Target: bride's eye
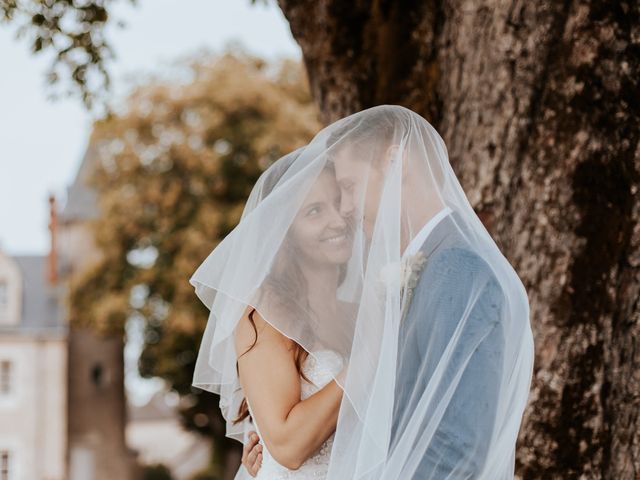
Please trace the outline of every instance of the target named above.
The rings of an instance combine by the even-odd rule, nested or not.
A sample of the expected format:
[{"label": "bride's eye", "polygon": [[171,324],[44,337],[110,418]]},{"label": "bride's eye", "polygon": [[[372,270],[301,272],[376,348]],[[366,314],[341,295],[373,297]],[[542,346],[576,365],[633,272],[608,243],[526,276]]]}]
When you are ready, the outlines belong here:
[{"label": "bride's eye", "polygon": [[320,211],[320,207],[316,207],[318,206],[314,207],[313,207],[309,210],[308,211],[306,215],[307,216],[315,215],[316,213]]}]

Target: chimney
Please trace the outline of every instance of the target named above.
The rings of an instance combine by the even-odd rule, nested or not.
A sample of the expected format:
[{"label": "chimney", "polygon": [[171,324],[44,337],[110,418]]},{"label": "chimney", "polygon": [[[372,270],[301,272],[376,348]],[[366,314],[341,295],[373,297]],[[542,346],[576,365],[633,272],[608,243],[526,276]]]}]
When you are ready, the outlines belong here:
[{"label": "chimney", "polygon": [[57,261],[58,263],[57,240],[57,223],[58,221],[56,199],[54,194],[50,193],[48,198],[49,206],[50,218],[48,227],[50,232],[50,251],[48,256],[47,273],[47,280],[50,285],[55,285],[58,280]]}]

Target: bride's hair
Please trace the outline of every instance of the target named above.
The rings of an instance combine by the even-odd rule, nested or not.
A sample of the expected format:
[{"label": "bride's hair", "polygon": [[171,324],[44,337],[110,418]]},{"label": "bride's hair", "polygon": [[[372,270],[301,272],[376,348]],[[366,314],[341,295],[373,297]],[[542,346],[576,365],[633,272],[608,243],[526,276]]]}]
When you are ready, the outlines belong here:
[{"label": "bride's hair", "polygon": [[[281,248],[275,258],[273,267],[261,285],[259,291],[260,295],[268,298],[269,303],[275,306],[276,311],[285,312],[299,320],[304,325],[310,325],[313,320],[309,315],[310,307],[308,303],[307,283],[301,268],[295,259],[300,257],[295,253],[298,248],[287,233],[283,242],[284,248]],[[280,168],[266,178],[263,187],[261,200],[270,194],[295,158],[295,156],[284,168]],[[294,360],[298,374],[306,381],[310,382],[302,370],[302,366],[309,353],[294,341]],[[233,420],[233,424],[239,423],[250,416],[247,401],[244,397],[240,404],[236,418]],[[254,339],[252,345],[240,355],[240,357],[250,351],[257,343],[258,331],[253,317],[257,309],[252,308],[248,317],[254,331]],[[340,272],[338,284],[342,283],[346,275],[346,265],[339,265]],[[332,164],[328,163],[322,172],[336,175]],[[309,332],[305,332],[311,335],[311,328],[309,327]],[[236,361],[236,370],[238,373],[238,365]]]}]

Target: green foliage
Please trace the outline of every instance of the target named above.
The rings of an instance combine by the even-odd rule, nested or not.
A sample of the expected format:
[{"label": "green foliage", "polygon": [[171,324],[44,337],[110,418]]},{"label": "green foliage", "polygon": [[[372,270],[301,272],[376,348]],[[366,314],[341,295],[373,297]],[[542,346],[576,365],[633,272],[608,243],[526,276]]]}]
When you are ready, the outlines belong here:
[{"label": "green foliage", "polygon": [[[52,93],[54,98],[61,94],[66,96],[79,95],[87,108],[91,109],[97,104],[108,112],[107,93],[110,87],[109,62],[115,57],[105,33],[106,26],[115,22],[117,26],[124,27],[123,20],[116,20],[112,14],[114,5],[119,2],[126,2],[136,5],[136,0],[0,0],[0,23],[16,25],[20,37],[26,37],[31,46],[32,53],[37,54],[45,52],[52,54],[54,59],[46,75],[48,83],[58,86],[68,81],[67,89]],[[260,3],[266,4],[269,0],[249,0],[252,5]]]},{"label": "green foliage", "polygon": [[[114,56],[103,32],[108,21],[112,21],[109,12],[116,0],[0,0],[0,22],[17,24],[19,34],[28,38],[33,53],[48,52],[54,54],[54,60],[47,74],[48,81],[55,85],[62,78],[71,80],[71,88],[64,93],[70,95],[79,91],[86,106],[91,107],[96,99],[109,88],[109,76],[105,65]],[[136,0],[127,0],[133,4]]]},{"label": "green foliage", "polygon": [[146,327],[145,344],[139,366],[142,376],[162,376],[182,395],[181,412],[184,425],[216,439],[215,455],[222,455],[235,442],[225,437],[225,428],[214,395],[191,387],[196,354],[209,312],[196,297],[188,279],[215,246],[239,221],[246,199],[259,175],[271,162],[308,141],[319,128],[317,112],[311,100],[302,66],[288,60],[275,66],[241,53],[229,53],[184,65],[180,77],[189,81],[158,81],[136,89],[120,112],[95,124],[88,153],[95,168],[92,184],[98,193],[101,216],[93,225],[96,243],[102,258],[72,280],[68,302],[70,321],[75,326],[85,325],[101,332],[123,334],[125,322],[132,315],[143,316]]},{"label": "green foliage", "polygon": [[144,468],[143,476],[143,480],[173,480],[173,476],[172,476],[170,471],[165,465],[161,464],[157,464],[155,465],[151,465]]}]

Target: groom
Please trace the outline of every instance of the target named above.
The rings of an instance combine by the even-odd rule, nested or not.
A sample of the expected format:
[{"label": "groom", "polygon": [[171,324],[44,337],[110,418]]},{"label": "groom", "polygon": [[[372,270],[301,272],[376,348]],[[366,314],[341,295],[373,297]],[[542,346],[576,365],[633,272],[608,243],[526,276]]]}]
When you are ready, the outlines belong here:
[{"label": "groom", "polygon": [[[447,393],[447,387],[455,387],[444,414],[438,423],[425,451],[420,451],[418,465],[394,478],[423,479],[476,479],[483,472],[492,434],[503,366],[504,342],[504,294],[489,265],[470,249],[459,229],[464,225],[458,213],[443,204],[435,193],[424,203],[425,181],[406,172],[402,179],[404,213],[411,224],[418,227],[410,241],[402,236],[403,259],[422,251],[428,262],[420,273],[399,331],[396,379],[389,462],[393,462],[395,456],[402,465],[408,451],[416,448],[416,438],[403,442],[401,432],[408,428],[422,433],[431,419],[414,413],[421,400],[423,405],[428,401],[438,404]],[[341,214],[345,217],[353,216],[358,204],[363,211],[363,228],[368,238],[372,236],[384,180],[384,171],[392,161],[408,161],[390,138],[387,147],[381,150],[382,161],[368,167],[355,145],[335,148],[334,161],[336,178],[341,188]],[[437,389],[428,400],[422,398],[449,344],[455,344],[444,371],[438,373]],[[361,141],[368,145],[381,141],[386,133],[372,129],[363,131]],[[444,174],[432,166],[431,173],[434,193]],[[452,341],[456,327],[462,341]],[[466,317],[464,310],[468,305],[472,306]],[[466,318],[463,326],[457,324],[461,318]],[[475,291],[478,285],[483,285],[480,291]]]},{"label": "groom", "polygon": [[[475,479],[484,471],[493,427],[503,365],[504,333],[501,320],[504,306],[504,295],[489,266],[467,246],[458,229],[463,223],[456,212],[442,203],[437,195],[431,195],[425,203],[425,181],[408,174],[402,180],[404,214],[413,227],[413,235],[403,231],[401,246],[404,259],[421,251],[427,259],[426,265],[420,273],[399,331],[395,395],[388,461],[404,464],[403,459],[416,448],[416,439],[409,440],[401,434],[408,429],[424,432],[430,419],[415,412],[429,384],[432,390],[434,374],[438,375],[437,388],[430,400],[437,404],[447,395],[452,395],[424,451],[420,451],[418,464],[408,472],[396,472],[393,478],[421,479]],[[385,138],[385,132],[371,128],[362,130],[356,143],[333,146],[332,155],[336,176],[341,192],[340,212],[347,219],[361,209],[364,231],[368,238],[372,236],[387,169],[391,161],[407,161],[393,137]],[[260,447],[253,433],[245,448],[242,462],[254,476],[260,466],[255,463]],[[383,145],[378,149],[378,160],[371,164],[370,156],[358,154],[362,144],[368,149],[372,144]],[[444,371],[435,372],[439,361],[446,354],[450,356]],[[444,173],[432,170],[434,192]],[[445,352],[455,334],[465,341],[456,341],[452,351]],[[466,318],[465,324],[457,330],[459,318]],[[473,285],[484,285],[480,291],[472,291]],[[465,317],[464,309],[470,304],[474,305]],[[343,131],[353,130],[353,125],[345,125]],[[451,385],[453,392],[446,390]]]}]

